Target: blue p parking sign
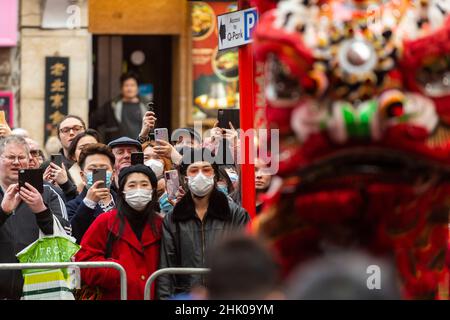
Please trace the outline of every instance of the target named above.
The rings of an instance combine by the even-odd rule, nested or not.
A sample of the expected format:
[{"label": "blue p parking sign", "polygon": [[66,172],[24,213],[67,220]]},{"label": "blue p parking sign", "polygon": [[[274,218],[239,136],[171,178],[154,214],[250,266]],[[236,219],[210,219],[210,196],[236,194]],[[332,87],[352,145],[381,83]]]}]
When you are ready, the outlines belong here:
[{"label": "blue p parking sign", "polygon": [[258,16],[256,7],[238,11],[220,15],[219,14],[217,23],[219,31],[219,50],[222,50],[247,44],[252,42],[252,38],[253,32],[257,24]]},{"label": "blue p parking sign", "polygon": [[253,30],[256,25],[257,19],[257,13],[256,9],[251,9],[253,10],[244,11],[244,40],[247,41],[252,39]]}]

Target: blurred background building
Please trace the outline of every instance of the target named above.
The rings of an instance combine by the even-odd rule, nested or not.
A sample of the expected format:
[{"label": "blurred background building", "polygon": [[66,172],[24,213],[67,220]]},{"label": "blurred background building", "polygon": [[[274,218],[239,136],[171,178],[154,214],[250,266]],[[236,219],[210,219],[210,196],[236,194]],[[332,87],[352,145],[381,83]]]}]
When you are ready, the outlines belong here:
[{"label": "blurred background building", "polygon": [[22,127],[41,143],[55,133],[54,124],[66,113],[80,115],[88,124],[90,115],[103,104],[119,95],[120,87],[119,78],[122,73],[133,71],[139,75],[141,93],[154,101],[159,127],[175,128],[192,124],[195,119],[205,120],[208,126],[212,125],[219,107],[238,108],[237,51],[217,52],[217,38],[216,15],[237,9],[236,1],[138,0],[129,1],[119,0],[1,0],[0,5],[0,108],[7,111],[11,127]]}]

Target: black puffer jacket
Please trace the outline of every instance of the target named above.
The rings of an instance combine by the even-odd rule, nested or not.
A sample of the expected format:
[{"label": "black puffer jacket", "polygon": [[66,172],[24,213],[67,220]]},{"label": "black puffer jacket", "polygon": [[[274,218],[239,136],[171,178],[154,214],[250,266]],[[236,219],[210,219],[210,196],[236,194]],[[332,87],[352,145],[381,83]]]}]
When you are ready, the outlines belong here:
[{"label": "black puffer jacket", "polygon": [[[162,235],[161,248],[160,268],[179,267],[188,267],[201,268],[205,267],[205,262],[208,251],[219,239],[227,233],[241,229],[249,222],[250,218],[247,212],[241,207],[237,205],[226,197],[222,192],[215,189],[211,195],[208,209],[202,222],[196,214],[193,200],[189,191],[175,207],[172,212],[168,213],[164,218]],[[157,295],[158,299],[166,299],[175,294],[189,291],[193,285],[203,283],[205,277],[198,275],[164,275],[157,278]]]}]

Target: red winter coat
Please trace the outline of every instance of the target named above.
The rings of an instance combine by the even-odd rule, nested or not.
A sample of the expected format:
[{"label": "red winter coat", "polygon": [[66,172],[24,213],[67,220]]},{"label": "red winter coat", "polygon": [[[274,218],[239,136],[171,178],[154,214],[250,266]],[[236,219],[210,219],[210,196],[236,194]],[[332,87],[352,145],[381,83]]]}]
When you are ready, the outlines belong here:
[{"label": "red winter coat", "polygon": [[[117,218],[117,210],[114,209],[98,216],[86,232],[81,243],[81,250],[75,255],[76,261],[110,261],[119,263],[123,266],[127,274],[128,300],[142,300],[144,296],[144,290],[145,284],[150,275],[157,270],[159,262],[160,250],[160,236],[155,236],[151,228],[147,223],[141,236],[142,244],[137,238],[126,218],[124,230],[121,238],[116,238],[112,245],[111,256],[109,259],[105,259],[105,252],[108,234],[111,229],[115,236],[118,236],[119,224]],[[110,268],[93,268],[81,270],[82,283],[93,287],[99,286],[103,294],[102,300],[120,299],[120,275],[117,270]],[[161,224],[162,220],[159,216],[156,220],[156,225],[159,235],[161,231]],[[154,296],[154,288],[152,284],[152,296]]]}]

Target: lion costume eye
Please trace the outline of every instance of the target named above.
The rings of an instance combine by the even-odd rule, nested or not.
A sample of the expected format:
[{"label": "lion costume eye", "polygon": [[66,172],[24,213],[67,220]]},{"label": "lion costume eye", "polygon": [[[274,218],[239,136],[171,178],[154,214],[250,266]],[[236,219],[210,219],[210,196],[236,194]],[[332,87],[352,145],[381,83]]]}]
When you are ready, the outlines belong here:
[{"label": "lion costume eye", "polygon": [[266,74],[265,93],[266,97],[272,106],[279,107],[293,107],[300,100],[302,91],[298,80],[289,72],[288,68],[284,65],[273,55],[268,57],[266,64],[266,68],[265,72]]},{"label": "lion costume eye", "polygon": [[416,79],[419,84],[427,95],[434,98],[443,96],[450,95],[450,55],[443,58],[441,57],[433,59],[429,61],[424,65],[418,71],[416,75]]},{"label": "lion costume eye", "polygon": [[405,114],[405,97],[403,93],[397,90],[389,90],[380,96],[379,101],[379,113],[382,119],[389,119],[401,117]]},{"label": "lion costume eye", "polygon": [[389,90],[382,94],[379,99],[379,112],[381,120],[388,125],[395,125],[401,123],[405,123],[415,125],[424,128],[430,133],[435,129],[438,124],[439,120],[438,116],[436,112],[434,103],[431,99],[416,93],[409,93],[405,94],[397,90]]}]

